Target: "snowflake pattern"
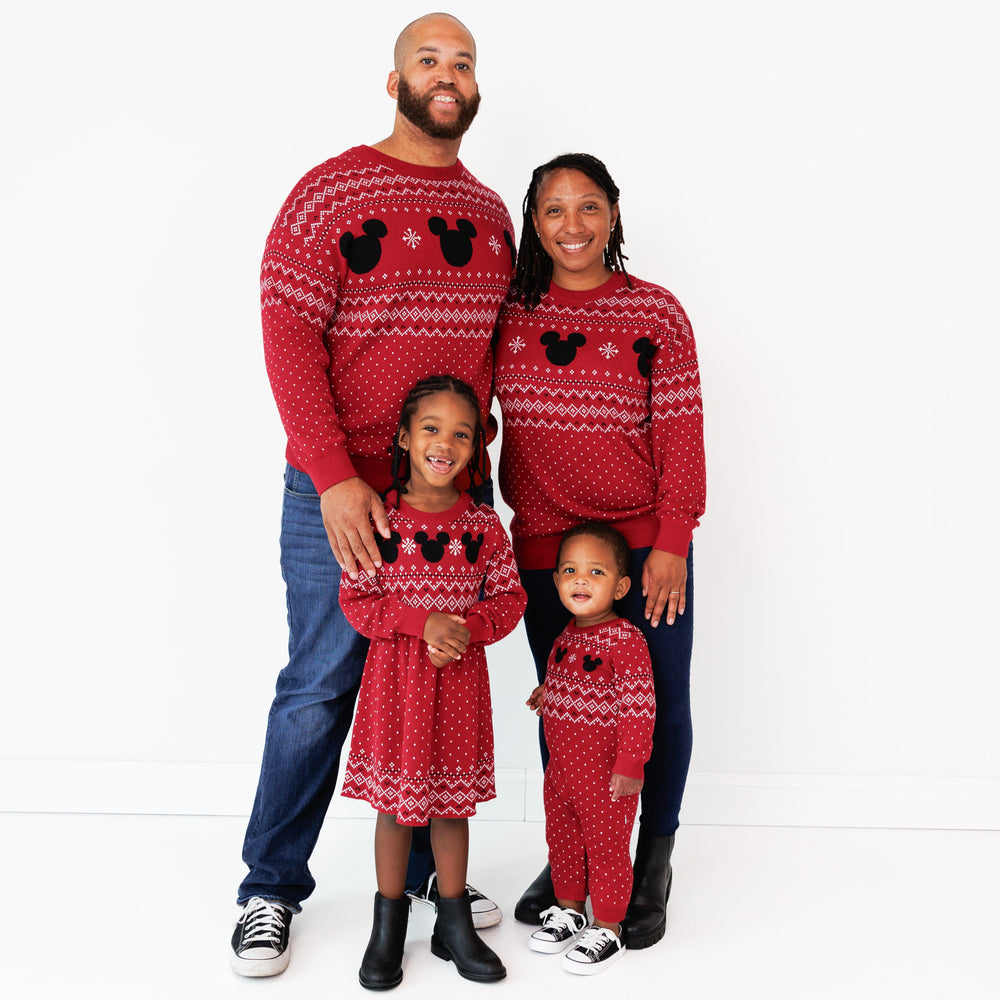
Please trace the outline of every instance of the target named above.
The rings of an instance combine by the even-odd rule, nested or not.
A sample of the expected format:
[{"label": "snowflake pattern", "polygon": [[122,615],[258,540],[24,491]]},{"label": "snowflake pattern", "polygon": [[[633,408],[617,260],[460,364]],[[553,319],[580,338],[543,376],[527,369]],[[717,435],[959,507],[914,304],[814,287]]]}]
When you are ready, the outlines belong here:
[{"label": "snowflake pattern", "polygon": [[451,553],[456,556],[460,554],[462,550],[462,543],[457,539],[453,539],[448,546]]},{"label": "snowflake pattern", "polygon": [[501,252],[502,244],[496,236],[491,236],[489,242],[490,249],[497,255]]},{"label": "snowflake pattern", "polygon": [[420,243],[422,238],[411,226],[405,230],[402,239],[412,249],[416,249]]},{"label": "snowflake pattern", "polygon": [[609,360],[620,352],[618,350],[610,341],[599,348],[599,352],[604,356],[606,360]]},{"label": "snowflake pattern", "polygon": [[516,354],[526,346],[526,343],[519,335],[508,344],[511,351]]},{"label": "snowflake pattern", "polygon": [[401,547],[407,555],[412,555],[416,548],[417,547],[415,543],[412,539],[406,539],[401,542]]}]

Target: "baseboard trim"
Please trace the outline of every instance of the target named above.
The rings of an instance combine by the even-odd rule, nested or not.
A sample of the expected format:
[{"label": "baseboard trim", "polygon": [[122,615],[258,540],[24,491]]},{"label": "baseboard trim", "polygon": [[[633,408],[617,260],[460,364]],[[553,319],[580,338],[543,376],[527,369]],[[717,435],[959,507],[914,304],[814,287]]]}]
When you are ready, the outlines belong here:
[{"label": "baseboard trim", "polygon": [[[700,772],[689,776],[681,822],[693,825],[800,826],[996,830],[1000,828],[1000,777],[887,776],[712,773]],[[257,765],[243,762],[177,762],[0,760],[0,812],[196,815],[247,815],[257,779]],[[541,769],[501,769],[497,771],[497,799],[479,807],[480,820],[542,821]],[[331,806],[330,816],[366,818],[372,815],[369,805],[336,796]]]}]

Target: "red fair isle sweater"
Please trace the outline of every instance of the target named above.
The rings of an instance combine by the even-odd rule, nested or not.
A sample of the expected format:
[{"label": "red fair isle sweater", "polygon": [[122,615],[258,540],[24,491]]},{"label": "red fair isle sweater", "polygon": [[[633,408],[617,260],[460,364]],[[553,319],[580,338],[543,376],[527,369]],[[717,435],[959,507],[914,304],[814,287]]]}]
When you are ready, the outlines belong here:
[{"label": "red fair isle sweater", "polygon": [[670,291],[633,277],[631,290],[619,273],[598,288],[574,292],[553,285],[532,313],[509,300],[502,309],[495,347],[495,388],[503,418],[499,481],[502,495],[515,513],[510,527],[518,565],[523,569],[554,568],[560,536],[569,528],[588,519],[611,522],[624,534],[631,548],[653,547],[685,557],[706,498],[701,389],[694,338],[685,312]]},{"label": "red fair isle sweater", "polygon": [[388,450],[406,394],[418,380],[433,374],[452,374],[472,384],[487,414],[492,376],[491,341],[497,314],[512,275],[514,251],[511,220],[500,197],[482,184],[459,162],[448,168],[421,167],[388,157],[367,146],[356,146],[318,166],[303,177],[286,200],[271,229],[262,261],[261,300],[265,358],[271,386],[288,439],[286,456],[289,463],[309,475],[318,491],[358,474],[379,491],[390,485]]},{"label": "red fair isle sweater", "polygon": [[655,710],[655,696],[648,647],[640,630],[622,618],[580,629],[571,621],[556,640],[547,665],[543,711],[544,732],[551,755],[562,770],[579,771],[603,780],[615,772],[629,778],[643,778],[645,764],[651,755]]}]

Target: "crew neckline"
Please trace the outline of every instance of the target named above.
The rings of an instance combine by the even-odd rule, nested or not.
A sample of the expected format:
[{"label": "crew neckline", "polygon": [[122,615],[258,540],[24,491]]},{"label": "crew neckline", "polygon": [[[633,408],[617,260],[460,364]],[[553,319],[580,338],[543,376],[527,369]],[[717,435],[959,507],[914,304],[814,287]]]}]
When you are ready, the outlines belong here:
[{"label": "crew neckline", "polygon": [[423,511],[411,506],[405,499],[405,495],[399,498],[400,509],[410,518],[416,520],[430,520],[439,519],[443,522],[453,520],[471,504],[471,496],[461,490],[458,500],[449,508],[439,511],[431,512]]},{"label": "crew neckline", "polygon": [[373,160],[386,167],[394,170],[399,173],[411,176],[419,176],[434,179],[447,179],[459,176],[465,169],[459,158],[452,166],[442,167],[427,166],[399,159],[388,155],[366,144],[356,147]]},{"label": "crew neckline", "polygon": [[577,290],[564,288],[551,281],[547,295],[553,300],[571,303],[577,303],[589,301],[612,294],[626,286],[626,276],[621,272],[614,272],[605,282],[593,288]]}]

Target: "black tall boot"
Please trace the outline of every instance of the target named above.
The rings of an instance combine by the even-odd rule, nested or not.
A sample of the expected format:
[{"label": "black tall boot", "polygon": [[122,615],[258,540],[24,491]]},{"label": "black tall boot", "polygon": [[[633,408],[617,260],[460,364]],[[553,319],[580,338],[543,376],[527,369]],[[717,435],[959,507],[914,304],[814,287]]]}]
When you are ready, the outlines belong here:
[{"label": "black tall boot", "polygon": [[371,990],[384,990],[393,988],[399,985],[403,977],[401,965],[411,900],[405,895],[400,899],[389,899],[376,892],[374,899],[374,913],[372,933],[359,972],[359,979],[362,986]]},{"label": "black tall boot", "polygon": [[470,898],[467,891],[463,896],[456,898],[440,897],[438,901],[437,916],[431,940],[431,952],[441,959],[454,961],[460,975],[467,979],[478,982],[491,982],[505,978],[506,970],[498,957],[480,938],[476,932],[473,923]]},{"label": "black tall boot", "polygon": [[622,938],[627,949],[633,950],[647,948],[660,940],[665,934],[665,911],[672,884],[672,869],[670,861],[675,835],[655,836],[648,834],[640,827],[633,870],[633,890],[623,925]]},{"label": "black tall boot", "polygon": [[514,915],[519,922],[536,925],[541,922],[541,912],[557,904],[551,877],[551,866],[547,864],[522,895],[515,906]]}]

